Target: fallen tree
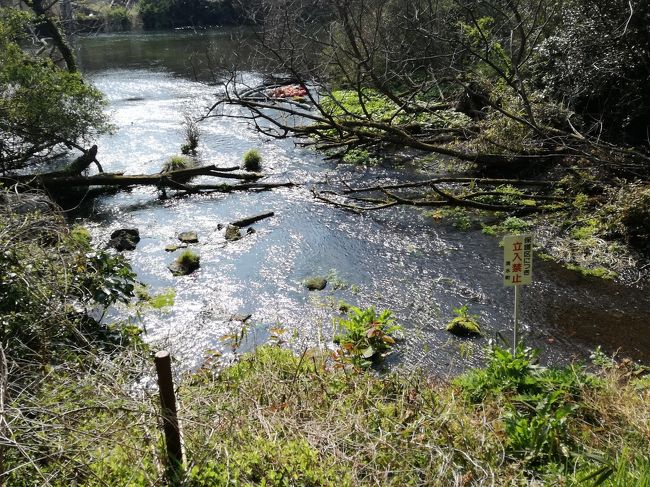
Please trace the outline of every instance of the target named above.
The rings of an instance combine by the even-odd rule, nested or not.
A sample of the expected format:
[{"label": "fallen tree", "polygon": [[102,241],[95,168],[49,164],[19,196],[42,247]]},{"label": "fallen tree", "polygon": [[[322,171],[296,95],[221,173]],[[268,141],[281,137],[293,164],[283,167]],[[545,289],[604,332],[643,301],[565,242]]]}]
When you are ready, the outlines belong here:
[{"label": "fallen tree", "polygon": [[[20,175],[0,177],[0,183],[9,186],[15,186],[29,188],[41,188],[58,191],[80,187],[87,187],[104,186],[125,188],[135,186],[152,186],[182,190],[192,192],[211,190],[219,190],[248,189],[281,187],[294,184],[292,183],[273,183],[255,184],[251,183],[265,176],[261,173],[235,172],[240,168],[236,167],[219,168],[214,165],[151,174],[127,175],[119,173],[101,173],[93,176],[73,175],[67,175],[66,171],[61,171],[36,175]],[[214,185],[195,185],[179,182],[198,176],[206,176],[224,179],[235,179],[249,183],[234,186]]]},{"label": "fallen tree", "polygon": [[[318,191],[313,188],[312,193],[316,199],[332,205],[359,213],[367,211],[379,210],[399,205],[419,207],[435,207],[454,206],[494,212],[505,212],[518,215],[559,211],[565,209],[573,198],[539,192],[552,190],[560,186],[560,181],[455,177],[443,177],[414,182],[356,187],[345,184],[343,189],[339,191],[328,190]],[[527,188],[526,192],[512,188]]]}]

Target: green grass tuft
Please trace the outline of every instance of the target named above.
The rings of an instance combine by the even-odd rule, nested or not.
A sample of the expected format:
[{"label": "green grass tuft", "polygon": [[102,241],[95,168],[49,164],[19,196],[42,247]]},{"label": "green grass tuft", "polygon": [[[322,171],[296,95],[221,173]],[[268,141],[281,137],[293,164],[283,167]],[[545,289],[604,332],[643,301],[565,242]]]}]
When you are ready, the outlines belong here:
[{"label": "green grass tuft", "polygon": [[262,158],[258,150],[254,149],[250,149],[245,152],[243,156],[244,168],[249,171],[260,171],[261,167]]}]

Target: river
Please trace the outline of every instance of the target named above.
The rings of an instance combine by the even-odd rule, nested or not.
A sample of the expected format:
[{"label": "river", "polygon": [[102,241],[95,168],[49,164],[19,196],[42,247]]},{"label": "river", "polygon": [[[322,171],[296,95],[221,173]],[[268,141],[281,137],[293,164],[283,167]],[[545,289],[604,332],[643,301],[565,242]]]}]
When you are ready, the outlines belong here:
[{"label": "river", "polygon": [[[136,188],[84,202],[73,215],[90,229],[96,242],[104,245],[113,229],[138,227],[142,240],[135,251],[126,253],[136,272],[153,294],[172,289],[176,292],[174,306],[165,310],[139,309],[139,324],[146,329],[146,338],[168,347],[186,368],[199,365],[208,353],[230,353],[230,341],[223,338],[241,333],[242,323],[230,320],[235,313],[251,314],[242,350],[270,340],[283,340],[298,348],[330,344],[339,301],[391,310],[404,330],[404,339],[387,364],[423,368],[443,376],[480,363],[482,348],[499,333],[511,337],[513,293],[501,285],[502,250],[494,237],[483,235],[479,229],[460,231],[447,222],[435,220],[412,208],[394,208],[360,216],[313,200],[309,186],[328,180],[361,184],[379,180],[387,182],[430,177],[439,169],[436,161],[416,162],[405,153],[398,163],[364,167],[333,163],[312,151],[294,146],[294,141],[272,139],[259,135],[250,125],[232,118],[212,118],[202,123],[199,156],[202,163],[229,166],[240,164],[243,152],[252,147],[261,151],[267,181],[303,183],[299,187],[260,192],[204,195],[164,199],[152,188]],[[227,29],[218,31],[112,34],[80,39],[79,64],[93,83],[106,94],[116,131],[98,141],[100,161],[107,172],[156,173],[169,156],[179,153],[184,137],[181,123],[184,112],[198,114],[213,102],[219,90],[212,72],[217,63],[245,59]],[[596,345],[650,363],[650,300],[647,289],[587,278],[548,262],[535,261],[535,283],[523,289],[521,318],[526,344],[541,348],[544,362],[563,363],[576,358],[584,360]],[[201,255],[201,269],[190,276],[174,278],[166,267],[175,257],[163,249],[176,241],[177,233],[188,230],[197,231],[200,242],[192,247]],[[486,337],[478,339],[459,339],[445,331],[445,325],[454,315],[452,310],[465,304],[477,315]],[[217,225],[266,211],[274,211],[276,216],[253,225],[257,232],[236,242],[226,242]],[[312,275],[329,276],[330,284],[323,292],[307,292],[301,281]],[[136,308],[130,307],[112,312],[114,317],[134,316]],[[254,82],[256,75],[248,64],[245,75]]]}]

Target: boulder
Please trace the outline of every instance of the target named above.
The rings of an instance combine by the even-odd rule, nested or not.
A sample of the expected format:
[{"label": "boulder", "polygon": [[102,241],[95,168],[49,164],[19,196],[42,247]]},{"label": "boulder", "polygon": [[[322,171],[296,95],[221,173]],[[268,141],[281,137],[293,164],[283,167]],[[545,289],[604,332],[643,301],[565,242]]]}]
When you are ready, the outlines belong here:
[{"label": "boulder", "polygon": [[327,283],[326,279],[322,277],[312,277],[307,279],[303,282],[304,286],[310,291],[322,290],[326,287]]},{"label": "boulder", "polygon": [[187,232],[183,232],[178,235],[178,239],[182,242],[187,244],[194,243],[198,243],[198,236],[196,232],[192,231],[185,231]]},{"label": "boulder", "polygon": [[234,225],[233,225],[228,224],[226,228],[225,235],[225,239],[228,241],[236,241],[242,238],[241,232],[239,227]]},{"label": "boulder", "polygon": [[130,250],[134,250],[140,240],[139,231],[138,229],[125,228],[116,230],[111,234],[111,237],[107,246],[113,248],[119,251]]},{"label": "boulder", "polygon": [[467,317],[456,317],[449,322],[446,329],[451,333],[455,335],[464,337],[481,335],[482,333],[478,324],[475,320]]},{"label": "boulder", "polygon": [[169,244],[165,246],[164,250],[167,252],[174,252],[179,249],[186,248],[187,248],[187,245],[179,244]]},{"label": "boulder", "polygon": [[184,261],[179,261],[177,260],[170,264],[168,268],[174,276],[183,276],[188,275],[192,273],[200,267],[199,263],[198,261],[194,262],[192,261],[188,262]]},{"label": "boulder", "polygon": [[248,321],[251,318],[252,314],[248,313],[236,313],[231,316],[229,321],[236,321],[244,323]]}]

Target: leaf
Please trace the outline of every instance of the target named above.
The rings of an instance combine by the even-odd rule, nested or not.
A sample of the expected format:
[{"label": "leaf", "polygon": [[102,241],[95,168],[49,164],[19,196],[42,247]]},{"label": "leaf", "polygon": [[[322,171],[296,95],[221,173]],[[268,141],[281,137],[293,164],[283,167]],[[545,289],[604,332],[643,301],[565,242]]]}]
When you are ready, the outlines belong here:
[{"label": "leaf", "polygon": [[374,347],[370,346],[368,347],[362,351],[362,356],[363,358],[368,359],[372,357],[375,353]]}]

